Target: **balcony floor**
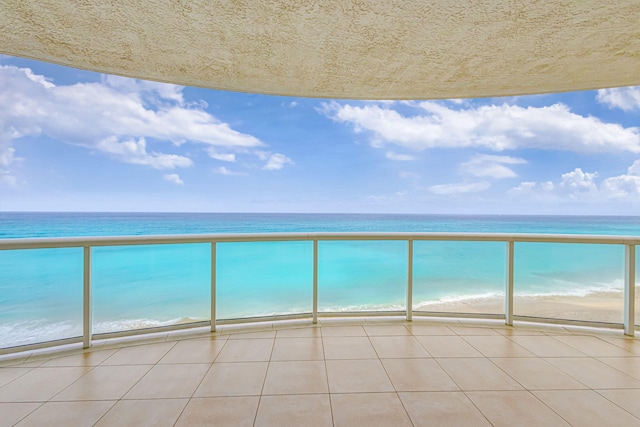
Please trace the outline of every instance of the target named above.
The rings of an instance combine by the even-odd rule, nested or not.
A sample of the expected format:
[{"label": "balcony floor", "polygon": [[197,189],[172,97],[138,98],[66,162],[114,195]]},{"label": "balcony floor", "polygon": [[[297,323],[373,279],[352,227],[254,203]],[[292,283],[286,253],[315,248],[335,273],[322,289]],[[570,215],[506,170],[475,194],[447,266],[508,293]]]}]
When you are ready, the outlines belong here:
[{"label": "balcony floor", "polygon": [[306,321],[278,322],[223,327],[214,335],[202,329],[99,341],[90,350],[58,349],[0,357],[0,425],[129,426],[157,425],[276,426],[502,426],[525,425],[536,426],[602,426],[609,425],[640,426],[640,342],[617,331],[522,323],[510,328],[496,321],[417,319],[412,322],[387,318],[321,319],[319,326]]}]

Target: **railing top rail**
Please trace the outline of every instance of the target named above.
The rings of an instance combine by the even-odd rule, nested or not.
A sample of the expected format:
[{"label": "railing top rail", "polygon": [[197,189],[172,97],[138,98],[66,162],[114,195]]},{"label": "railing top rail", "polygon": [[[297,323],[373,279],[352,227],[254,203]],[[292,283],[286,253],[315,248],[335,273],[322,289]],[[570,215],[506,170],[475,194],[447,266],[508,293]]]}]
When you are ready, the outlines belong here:
[{"label": "railing top rail", "polygon": [[602,244],[628,244],[635,245],[640,244],[640,236],[592,235],[570,234],[540,234],[506,233],[422,232],[417,233],[407,232],[316,232],[310,233],[292,232],[285,233],[212,234],[118,236],[42,238],[18,238],[0,239],[0,250],[53,248],[89,247],[169,244],[207,243],[216,242],[262,242],[285,241],[347,241],[397,240],[434,241],[530,242],[569,243]]}]

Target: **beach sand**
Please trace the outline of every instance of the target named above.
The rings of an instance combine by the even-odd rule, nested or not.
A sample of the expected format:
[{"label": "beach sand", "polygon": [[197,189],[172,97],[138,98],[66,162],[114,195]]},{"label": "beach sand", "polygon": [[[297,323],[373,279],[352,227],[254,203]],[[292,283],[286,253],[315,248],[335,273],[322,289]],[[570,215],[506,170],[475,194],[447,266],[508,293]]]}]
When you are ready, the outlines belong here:
[{"label": "beach sand", "polygon": [[[594,292],[584,296],[561,296],[557,295],[541,296],[514,296],[514,315],[598,322],[623,323],[624,301],[623,292],[609,291],[611,292]],[[442,302],[428,303],[415,306],[414,311],[423,311],[453,313],[469,313],[500,314],[504,313],[504,299],[497,297],[484,297],[450,302]],[[638,309],[636,319],[640,313]]]}]

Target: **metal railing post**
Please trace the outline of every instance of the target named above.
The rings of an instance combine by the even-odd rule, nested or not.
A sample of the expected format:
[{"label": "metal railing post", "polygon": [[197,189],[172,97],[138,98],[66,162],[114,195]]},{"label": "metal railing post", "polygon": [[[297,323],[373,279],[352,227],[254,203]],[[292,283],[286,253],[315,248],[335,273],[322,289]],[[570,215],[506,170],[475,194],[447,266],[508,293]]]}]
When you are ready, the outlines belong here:
[{"label": "metal railing post", "polygon": [[406,311],[406,321],[412,321],[413,303],[413,240],[409,239],[408,242],[408,271],[407,276]]},{"label": "metal railing post", "polygon": [[91,246],[84,246],[83,249],[83,348],[90,348],[92,344],[92,302],[91,293],[92,289],[91,282],[91,258],[92,250]]},{"label": "metal railing post", "polygon": [[211,297],[210,301],[211,323],[211,332],[216,332],[216,269],[217,265],[216,246],[216,242],[211,242],[211,258],[210,262],[211,278]]},{"label": "metal railing post", "polygon": [[312,310],[313,324],[316,324],[318,319],[318,239],[313,240],[313,303]]},{"label": "metal railing post", "polygon": [[625,273],[624,296],[624,334],[630,336],[634,336],[635,332],[635,292],[636,248],[635,244],[625,244]]},{"label": "metal railing post", "polygon": [[506,241],[506,276],[505,299],[505,324],[511,326],[513,325],[513,321],[514,281],[514,241]]}]

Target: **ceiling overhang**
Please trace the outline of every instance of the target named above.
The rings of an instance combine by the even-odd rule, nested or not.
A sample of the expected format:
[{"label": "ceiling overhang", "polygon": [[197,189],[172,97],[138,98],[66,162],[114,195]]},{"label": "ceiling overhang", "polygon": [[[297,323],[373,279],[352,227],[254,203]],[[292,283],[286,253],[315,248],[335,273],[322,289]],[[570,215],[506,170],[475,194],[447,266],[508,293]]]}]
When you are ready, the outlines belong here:
[{"label": "ceiling overhang", "polygon": [[40,1],[8,0],[0,2],[0,53],[118,75],[216,89],[291,96],[362,99],[433,99],[517,95],[635,85],[640,84],[640,3],[636,0],[597,1],[525,0],[288,0],[195,0],[115,1],[44,0]]}]

